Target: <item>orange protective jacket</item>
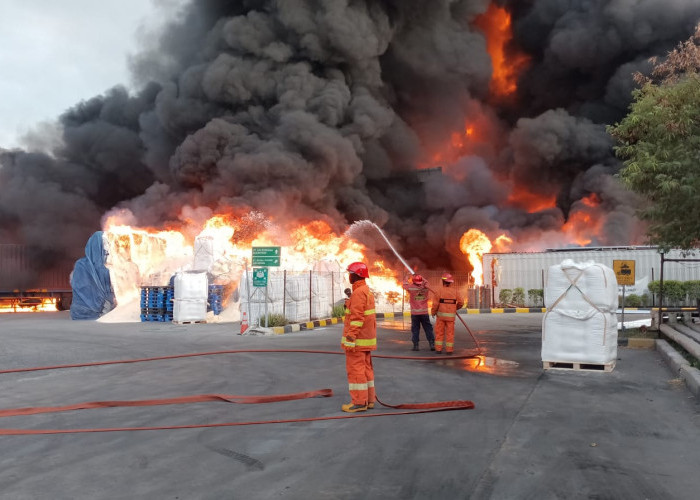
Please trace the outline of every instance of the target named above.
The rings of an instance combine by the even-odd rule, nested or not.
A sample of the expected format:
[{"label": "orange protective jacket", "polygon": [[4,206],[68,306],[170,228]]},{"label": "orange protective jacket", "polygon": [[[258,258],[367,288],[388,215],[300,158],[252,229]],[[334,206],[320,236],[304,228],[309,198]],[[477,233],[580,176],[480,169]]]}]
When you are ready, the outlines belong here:
[{"label": "orange protective jacket", "polygon": [[346,302],[346,307],[349,311],[345,315],[343,335],[341,343],[343,349],[351,351],[370,351],[377,350],[375,300],[372,293],[364,280],[359,280],[352,284],[353,291],[351,296]]},{"label": "orange protective jacket", "polygon": [[446,321],[455,321],[457,309],[462,306],[463,302],[462,298],[458,294],[457,289],[453,286],[448,287],[442,286],[434,291],[434,296],[431,311],[431,315],[435,316]]}]

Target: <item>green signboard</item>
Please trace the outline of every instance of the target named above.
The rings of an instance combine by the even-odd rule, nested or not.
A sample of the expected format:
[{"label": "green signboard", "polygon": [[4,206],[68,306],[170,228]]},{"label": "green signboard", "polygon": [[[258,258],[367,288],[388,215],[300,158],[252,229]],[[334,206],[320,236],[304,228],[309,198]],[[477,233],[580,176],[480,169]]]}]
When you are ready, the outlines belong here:
[{"label": "green signboard", "polygon": [[266,287],[268,283],[268,268],[253,268],[253,287]]},{"label": "green signboard", "polygon": [[252,265],[257,266],[276,267],[280,266],[281,251],[281,247],[252,247]]}]

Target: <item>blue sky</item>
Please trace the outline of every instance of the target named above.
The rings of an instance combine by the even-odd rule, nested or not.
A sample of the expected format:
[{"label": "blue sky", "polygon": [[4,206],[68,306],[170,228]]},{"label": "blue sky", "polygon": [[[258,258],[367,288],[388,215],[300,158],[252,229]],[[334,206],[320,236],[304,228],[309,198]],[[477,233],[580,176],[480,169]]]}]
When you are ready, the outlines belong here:
[{"label": "blue sky", "polygon": [[82,100],[98,95],[117,84],[132,87],[127,68],[127,55],[136,52],[146,33],[155,30],[169,16],[173,14],[184,0],[0,0],[0,120],[0,148],[22,147],[21,137],[42,122],[53,121],[66,109]]}]

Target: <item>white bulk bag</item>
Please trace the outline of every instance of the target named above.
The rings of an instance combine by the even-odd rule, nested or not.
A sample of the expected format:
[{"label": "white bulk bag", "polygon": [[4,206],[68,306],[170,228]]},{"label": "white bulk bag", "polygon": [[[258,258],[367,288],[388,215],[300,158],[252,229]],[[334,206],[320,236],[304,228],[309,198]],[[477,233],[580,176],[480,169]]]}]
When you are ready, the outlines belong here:
[{"label": "white bulk bag", "polygon": [[617,358],[617,313],[607,313],[595,312],[583,320],[555,310],[546,314],[543,321],[542,340],[542,362],[556,362],[594,364],[607,364],[614,363]]},{"label": "white bulk bag", "polygon": [[580,263],[567,259],[560,264],[549,267],[545,286],[544,297],[545,307],[550,310],[581,311],[582,317],[587,317],[590,309],[598,310],[607,312],[616,311],[618,306],[618,287],[614,271],[608,267],[592,261]]},{"label": "white bulk bag", "polygon": [[175,275],[174,286],[173,322],[193,322],[206,320],[208,292],[208,285],[207,274],[204,272],[180,272]]}]

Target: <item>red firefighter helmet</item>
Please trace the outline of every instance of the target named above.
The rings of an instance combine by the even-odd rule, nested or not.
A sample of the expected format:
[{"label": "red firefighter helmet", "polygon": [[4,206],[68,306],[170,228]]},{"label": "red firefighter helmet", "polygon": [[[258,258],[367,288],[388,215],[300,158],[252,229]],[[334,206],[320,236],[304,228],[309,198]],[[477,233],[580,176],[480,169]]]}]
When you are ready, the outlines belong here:
[{"label": "red firefighter helmet", "polygon": [[446,282],[448,283],[452,283],[455,281],[450,273],[444,273],[441,279]]},{"label": "red firefighter helmet", "polygon": [[365,263],[359,262],[354,262],[348,266],[347,270],[349,273],[353,273],[363,278],[369,278],[368,268]]},{"label": "red firefighter helmet", "polygon": [[412,282],[417,285],[421,285],[423,283],[424,279],[421,275],[417,274],[414,274],[412,278]]}]

